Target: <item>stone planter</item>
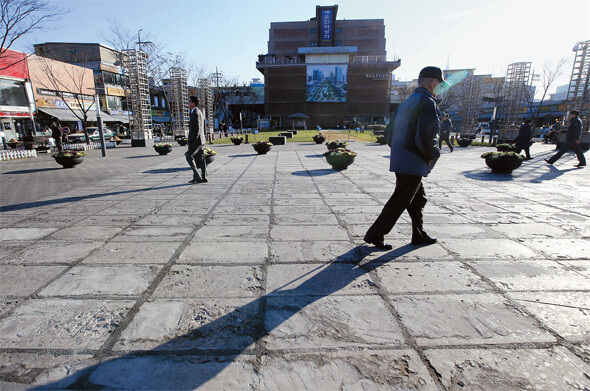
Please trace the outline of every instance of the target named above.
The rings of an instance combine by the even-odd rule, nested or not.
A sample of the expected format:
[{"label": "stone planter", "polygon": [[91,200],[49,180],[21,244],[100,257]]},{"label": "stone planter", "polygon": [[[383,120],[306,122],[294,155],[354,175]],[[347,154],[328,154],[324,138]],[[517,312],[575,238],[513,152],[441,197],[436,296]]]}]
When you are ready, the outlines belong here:
[{"label": "stone planter", "polygon": [[468,138],[458,138],[457,140],[457,144],[461,147],[465,147],[469,146],[472,142],[472,140]]},{"label": "stone planter", "polygon": [[326,143],[326,145],[328,150],[333,150],[339,148],[346,148],[346,147],[348,143],[344,141],[336,140]]},{"label": "stone planter", "polygon": [[216,156],[217,155],[205,155],[205,159],[206,165],[208,165],[214,161]]},{"label": "stone planter", "polygon": [[82,163],[84,159],[84,157],[62,157],[56,156],[54,158],[57,163],[63,166],[63,168],[73,168],[73,167]]},{"label": "stone planter", "polygon": [[316,144],[320,144],[324,143],[326,139],[325,136],[321,135],[315,135],[314,134],[313,139]]},{"label": "stone planter", "polygon": [[331,165],[333,169],[338,171],[347,169],[349,165],[353,164],[354,160],[354,156],[330,154],[329,154],[326,157],[326,161]]},{"label": "stone planter", "polygon": [[271,145],[267,144],[255,144],[257,143],[253,144],[252,145],[254,149],[259,155],[261,154],[265,154],[271,150]]},{"label": "stone planter", "polygon": [[155,151],[159,153],[159,155],[166,155],[172,151],[172,147],[164,146],[155,146],[154,144],[154,147]]},{"label": "stone planter", "polygon": [[487,166],[492,169],[492,173],[505,174],[511,174],[513,170],[521,166],[522,162],[525,159],[521,156],[513,152],[497,152],[495,153],[487,153],[482,155],[482,158],[484,158]]},{"label": "stone planter", "polygon": [[179,138],[176,140],[179,145],[182,146],[186,146],[188,142],[189,141],[185,138]]},{"label": "stone planter", "polygon": [[235,145],[240,145],[243,141],[243,139],[231,139],[232,143]]},{"label": "stone planter", "polygon": [[497,152],[514,152],[515,150],[515,145],[513,144],[500,144],[496,145]]},{"label": "stone planter", "polygon": [[385,145],[386,144],[386,140],[385,136],[377,136],[376,141],[377,143],[381,145]]}]

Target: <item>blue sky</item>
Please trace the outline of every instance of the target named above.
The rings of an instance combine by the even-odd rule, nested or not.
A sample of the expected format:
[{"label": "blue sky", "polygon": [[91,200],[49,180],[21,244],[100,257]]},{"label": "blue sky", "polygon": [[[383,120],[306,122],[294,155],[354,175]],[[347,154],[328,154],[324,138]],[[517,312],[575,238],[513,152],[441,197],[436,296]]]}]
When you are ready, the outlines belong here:
[{"label": "blue sky", "polygon": [[187,58],[206,67],[212,73],[216,67],[229,77],[244,82],[261,75],[255,68],[257,56],[267,52],[268,31],[271,22],[307,20],[315,15],[315,6],[339,4],[338,19],[385,19],[388,59],[401,58],[402,65],[394,74],[403,81],[415,78],[422,66],[435,65],[445,69],[448,60],[451,69],[462,68],[476,68],[476,74],[490,74],[503,76],[509,63],[520,61],[531,61],[538,74],[544,63],[565,57],[569,62],[564,74],[556,84],[567,84],[571,73],[572,48],[576,42],[590,39],[590,3],[586,0],[511,0],[484,1],[480,0],[409,0],[335,0],[324,2],[305,0],[116,0],[75,0],[49,0],[50,4],[72,11],[51,29],[27,35],[12,48],[28,52],[34,43],[49,42],[102,42],[107,18],[116,18],[132,31],[143,29],[142,35],[148,31],[166,45],[168,51],[186,54]]}]

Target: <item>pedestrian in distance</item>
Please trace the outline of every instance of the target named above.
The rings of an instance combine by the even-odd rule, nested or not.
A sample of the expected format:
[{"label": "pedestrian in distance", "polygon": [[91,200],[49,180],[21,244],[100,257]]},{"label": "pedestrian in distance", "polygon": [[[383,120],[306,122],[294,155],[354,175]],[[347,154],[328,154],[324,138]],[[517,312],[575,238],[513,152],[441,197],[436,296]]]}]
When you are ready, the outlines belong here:
[{"label": "pedestrian in distance", "polygon": [[566,138],[565,142],[559,151],[554,156],[549,159],[545,159],[546,162],[551,165],[553,164],[570,149],[573,149],[577,156],[579,163],[574,167],[581,167],[586,166],[586,161],[580,145],[582,130],[582,122],[579,116],[579,111],[575,110],[570,110],[568,117],[570,121],[569,125],[566,131]]},{"label": "pedestrian in distance", "polygon": [[534,121],[531,119],[526,119],[519,129],[519,133],[516,139],[515,144],[515,151],[518,155],[523,149],[525,153],[525,160],[531,160],[532,158],[530,155],[530,147],[532,144],[532,129],[531,125]]},{"label": "pedestrian in distance", "polygon": [[392,229],[404,210],[408,211],[412,221],[412,244],[418,245],[435,243],[437,239],[428,235],[423,229],[423,209],[427,202],[426,196],[422,182],[422,178],[428,176],[440,156],[437,137],[440,130],[441,114],[434,99],[435,91],[448,84],[443,78],[441,68],[429,66],[422,69],[419,74],[418,87],[398,108],[385,130],[385,136],[388,144],[391,148],[389,171],[394,172],[396,176],[396,186],[393,194],[384,207],[380,214],[364,236],[364,241],[382,250],[389,250],[394,247],[385,241],[385,237]]},{"label": "pedestrian in distance", "polygon": [[52,137],[55,141],[56,146],[58,150],[58,152],[62,152],[63,149],[62,144],[63,131],[61,126],[58,120],[52,122],[50,128],[52,132]]},{"label": "pedestrian in distance", "polygon": [[450,149],[450,152],[453,152],[453,146],[449,139],[451,130],[453,126],[451,119],[450,119],[448,114],[443,115],[443,120],[441,124],[441,128],[439,142],[438,146],[442,151],[442,142],[445,141],[447,145]]},{"label": "pedestrian in distance", "polygon": [[[197,97],[191,96],[189,104],[190,113],[189,120],[188,148],[185,154],[186,159],[193,172],[193,179],[188,183],[193,184],[207,182],[206,173],[206,163],[203,149],[206,141],[204,131],[204,118],[202,113],[198,107],[199,102]],[[199,176],[198,168],[202,172]]]}]

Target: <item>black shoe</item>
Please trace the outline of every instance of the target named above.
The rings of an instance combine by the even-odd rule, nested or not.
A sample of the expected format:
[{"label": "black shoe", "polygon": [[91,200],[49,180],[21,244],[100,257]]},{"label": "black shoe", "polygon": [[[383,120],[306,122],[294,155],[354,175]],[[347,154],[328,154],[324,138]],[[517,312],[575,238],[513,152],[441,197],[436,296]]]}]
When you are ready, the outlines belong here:
[{"label": "black shoe", "polygon": [[579,163],[579,164],[573,166],[576,167],[583,167],[587,164],[583,164]]},{"label": "black shoe", "polygon": [[383,250],[392,250],[393,248],[394,247],[390,244],[384,241],[375,241],[371,240],[365,236],[364,239],[364,240],[366,243],[374,245],[377,248]]},{"label": "black shoe", "polygon": [[413,228],[412,240],[411,243],[415,245],[428,245],[433,244],[437,242],[437,238],[433,237],[431,237],[425,232],[420,228]]},{"label": "black shoe", "polygon": [[202,183],[203,181],[199,179],[194,179],[188,182],[190,184],[195,184]]},{"label": "black shoe", "polygon": [[203,178],[202,181],[203,183],[207,183],[209,181],[205,178]]},{"label": "black shoe", "polygon": [[548,160],[550,159],[544,159],[544,161],[550,165],[553,165],[553,163]]},{"label": "black shoe", "polygon": [[527,157],[523,160],[531,160],[534,158],[530,157]]}]

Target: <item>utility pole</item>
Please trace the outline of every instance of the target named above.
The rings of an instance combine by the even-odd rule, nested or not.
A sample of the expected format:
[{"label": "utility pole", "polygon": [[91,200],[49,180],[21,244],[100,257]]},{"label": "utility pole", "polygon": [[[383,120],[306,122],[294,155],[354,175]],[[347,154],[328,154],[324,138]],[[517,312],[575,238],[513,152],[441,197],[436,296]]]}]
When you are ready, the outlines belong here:
[{"label": "utility pole", "polygon": [[[219,83],[222,77],[222,72],[218,71],[217,67],[216,66],[216,71],[211,76],[211,78],[215,80],[216,84],[217,98],[214,98],[214,103],[213,112],[215,115],[216,109],[218,99],[221,104],[221,94],[219,88]],[[226,114],[224,109],[222,105],[222,109],[224,113],[225,114]],[[213,117],[213,121],[215,121],[215,116],[214,114]]]}]

